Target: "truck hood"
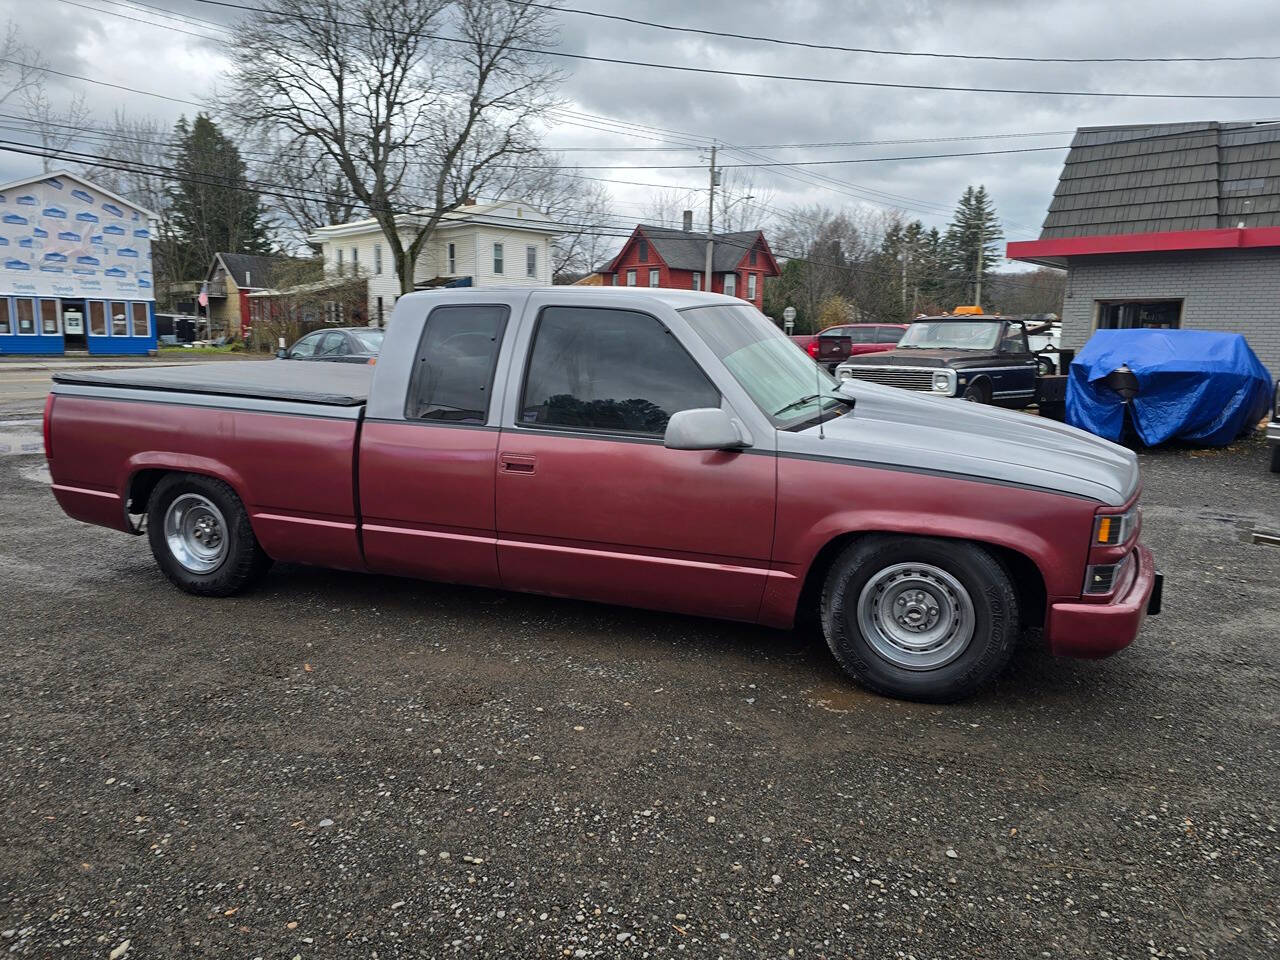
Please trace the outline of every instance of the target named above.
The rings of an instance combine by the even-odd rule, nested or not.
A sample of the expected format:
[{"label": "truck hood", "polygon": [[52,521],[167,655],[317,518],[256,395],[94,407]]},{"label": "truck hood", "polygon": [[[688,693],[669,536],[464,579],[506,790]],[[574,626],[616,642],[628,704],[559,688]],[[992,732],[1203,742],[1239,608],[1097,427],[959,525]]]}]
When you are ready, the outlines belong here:
[{"label": "truck hood", "polygon": [[822,425],[821,439],[817,425],[796,433],[779,433],[780,452],[823,457],[884,467],[1010,484],[1082,497],[1117,506],[1126,503],[1138,489],[1139,473],[1136,455],[1128,449],[1072,427],[1031,414],[912,392],[855,380],[842,382],[839,390],[857,400],[855,409]]},{"label": "truck hood", "polygon": [[857,365],[884,366],[945,367],[949,362],[965,356],[963,352],[935,349],[894,349],[857,357],[852,356],[845,362]]}]

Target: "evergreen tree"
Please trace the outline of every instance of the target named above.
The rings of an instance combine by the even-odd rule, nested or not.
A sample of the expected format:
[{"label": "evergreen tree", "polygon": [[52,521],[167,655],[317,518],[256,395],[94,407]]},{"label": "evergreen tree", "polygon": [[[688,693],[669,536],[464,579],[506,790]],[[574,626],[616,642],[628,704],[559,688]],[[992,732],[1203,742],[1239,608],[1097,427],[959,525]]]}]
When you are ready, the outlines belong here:
[{"label": "evergreen tree", "polygon": [[[984,186],[967,187],[957,206],[954,216],[943,238],[941,248],[942,264],[951,281],[944,296],[950,308],[960,303],[977,303],[977,280],[980,274],[984,282],[1001,259],[1000,242],[1003,238],[1003,232],[992,201]],[[979,252],[981,248],[982,255],[979,269]]]},{"label": "evergreen tree", "polygon": [[206,114],[200,113],[190,125],[184,116],[178,120],[174,130],[175,152],[173,167],[178,178],[170,189],[170,224],[178,239],[177,256],[183,276],[202,276],[216,252],[268,254],[271,250],[268,228],[258,194],[247,186],[245,165],[237,147]]}]

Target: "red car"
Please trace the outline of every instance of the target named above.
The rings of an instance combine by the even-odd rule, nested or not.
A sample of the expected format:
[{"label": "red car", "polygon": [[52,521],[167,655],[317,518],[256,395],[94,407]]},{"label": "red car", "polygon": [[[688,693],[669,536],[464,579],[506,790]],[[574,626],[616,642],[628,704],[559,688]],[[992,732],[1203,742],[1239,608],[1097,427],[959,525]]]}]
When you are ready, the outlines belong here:
[{"label": "red car", "polygon": [[955,403],[859,381],[838,384],[799,353],[766,317],[737,298],[686,291],[568,287],[411,293],[399,300],[376,366],[272,361],[58,374],[44,415],[45,439],[54,495],[71,517],[147,537],[159,567],[175,585],[191,593],[221,597],[250,587],[277,560],[603,601],[789,628],[804,613],[817,615],[837,662],[869,688],[895,696],[944,702],[966,696],[1005,667],[1025,628],[1038,628],[1057,654],[1104,657],[1132,642],[1146,614],[1158,612],[1160,577],[1140,540],[1139,473],[1133,452],[1062,424],[975,404]]},{"label": "red car", "polygon": [[892,324],[864,323],[838,325],[826,328],[814,335],[793,336],[789,338],[803,349],[809,356],[832,372],[838,364],[853,356],[892,350],[897,344],[907,328],[907,324]]}]

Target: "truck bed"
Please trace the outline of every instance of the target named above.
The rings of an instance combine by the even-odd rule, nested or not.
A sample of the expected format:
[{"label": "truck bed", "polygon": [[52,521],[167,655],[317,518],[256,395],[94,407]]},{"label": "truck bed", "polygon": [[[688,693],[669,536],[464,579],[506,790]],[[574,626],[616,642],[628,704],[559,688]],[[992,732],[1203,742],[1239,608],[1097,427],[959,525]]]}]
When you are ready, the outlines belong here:
[{"label": "truck bed", "polygon": [[373,370],[371,366],[340,363],[273,360],[213,362],[165,367],[63,372],[54,374],[53,380],[59,384],[145,390],[284,401],[344,407],[360,406],[367,401]]}]

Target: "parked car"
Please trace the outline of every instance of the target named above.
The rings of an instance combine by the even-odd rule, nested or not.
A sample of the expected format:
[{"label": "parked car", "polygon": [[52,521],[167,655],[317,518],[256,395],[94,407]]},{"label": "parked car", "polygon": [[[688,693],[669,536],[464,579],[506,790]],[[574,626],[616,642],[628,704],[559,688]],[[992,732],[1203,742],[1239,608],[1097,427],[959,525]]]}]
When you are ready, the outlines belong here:
[{"label": "parked car", "polygon": [[1025,407],[1040,400],[1038,361],[1029,344],[1023,320],[973,312],[961,312],[961,308],[954,314],[922,318],[913,322],[892,350],[869,357],[853,357],[838,366],[836,374],[840,380],[863,380],[941,396],[958,396],[974,402],[1009,407]]},{"label": "parked car", "polygon": [[816,361],[833,371],[838,364],[849,357],[890,350],[894,347],[907,328],[906,324],[866,324],[843,324],[826,328],[815,335],[794,336],[790,338]]},{"label": "parked car", "polygon": [[159,568],[179,589],[219,597],[247,589],[276,560],[565,596],[791,628],[799,616],[815,614],[838,663],[871,690],[933,702],[963,698],[1005,667],[1024,628],[1038,628],[1057,654],[1099,658],[1130,644],[1147,614],[1158,612],[1161,580],[1140,537],[1139,470],[1133,452],[1057,423],[971,404],[950,404],[869,383],[838,383],[803,356],[765,316],[737,298],[687,290],[569,287],[420,292],[399,299],[378,365],[224,363],[184,367],[59,372],[43,418],[54,496],[71,517],[148,537]]},{"label": "parked car", "polygon": [[287,350],[281,349],[276,353],[279,359],[340,362],[349,363],[369,363],[371,359],[377,357],[381,347],[385,331],[377,328],[363,327],[329,328],[315,331],[302,337]]},{"label": "parked car", "polygon": [[1280,473],[1280,380],[1277,379],[1273,393],[1271,419],[1266,429],[1266,436],[1270,449],[1270,470],[1274,473]]}]

